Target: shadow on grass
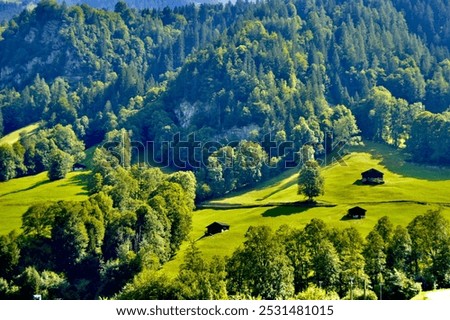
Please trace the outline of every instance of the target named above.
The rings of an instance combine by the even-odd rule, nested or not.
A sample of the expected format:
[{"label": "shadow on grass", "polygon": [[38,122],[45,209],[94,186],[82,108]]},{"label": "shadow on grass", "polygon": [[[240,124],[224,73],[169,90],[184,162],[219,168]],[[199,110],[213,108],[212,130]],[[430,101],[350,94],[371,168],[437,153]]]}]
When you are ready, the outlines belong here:
[{"label": "shadow on grass", "polygon": [[243,187],[237,190],[230,192],[225,196],[216,198],[213,200],[221,200],[227,198],[232,198],[241,196],[249,192],[253,191],[257,192],[273,187],[277,187],[277,189],[267,196],[257,199],[258,202],[264,200],[273,195],[296,183],[296,181],[289,181],[281,185],[281,180],[287,179],[291,177],[298,172],[298,167],[292,168],[287,169],[280,173],[275,174],[273,177],[267,180],[260,182],[255,185]]},{"label": "shadow on grass", "polygon": [[262,213],[263,218],[264,217],[273,217],[286,216],[303,213],[309,210],[311,207],[290,206],[279,206],[274,208],[269,209]]},{"label": "shadow on grass", "polygon": [[366,146],[362,147],[354,147],[353,150],[357,152],[367,152],[371,154],[373,159],[380,161],[380,164],[386,167],[390,171],[405,177],[409,177],[422,180],[435,181],[450,180],[450,166],[436,166],[416,163],[411,160],[411,155],[404,150],[394,148],[394,147],[370,141],[364,141]]},{"label": "shadow on grass", "polygon": [[289,181],[278,187],[277,189],[261,198],[260,198],[255,201],[262,201],[267,199],[280,192],[284,191],[288,188],[292,186],[298,182],[294,181]]},{"label": "shadow on grass", "polygon": [[361,179],[356,180],[353,184],[353,185],[360,186],[368,186],[372,187],[382,185],[385,183],[363,183]]},{"label": "shadow on grass", "polygon": [[88,195],[88,183],[90,175],[89,173],[85,173],[77,175],[70,177],[67,181],[67,183],[61,185],[61,187],[74,186],[81,186],[83,191],[85,191],[86,192],[77,193],[77,195]]},{"label": "shadow on grass", "polygon": [[0,197],[3,197],[8,195],[15,194],[22,192],[28,191],[34,189],[43,185],[45,185],[52,182],[53,181],[47,180],[43,181],[41,181],[34,184],[26,188],[17,190],[0,195]]},{"label": "shadow on grass", "polygon": [[347,215],[347,214],[343,216],[340,220],[341,221],[351,221],[355,220],[356,221],[365,219],[363,218],[354,218],[350,216]]},{"label": "shadow on grass", "polygon": [[206,233],[204,234],[196,240],[194,241],[196,242],[208,237],[209,237]]}]

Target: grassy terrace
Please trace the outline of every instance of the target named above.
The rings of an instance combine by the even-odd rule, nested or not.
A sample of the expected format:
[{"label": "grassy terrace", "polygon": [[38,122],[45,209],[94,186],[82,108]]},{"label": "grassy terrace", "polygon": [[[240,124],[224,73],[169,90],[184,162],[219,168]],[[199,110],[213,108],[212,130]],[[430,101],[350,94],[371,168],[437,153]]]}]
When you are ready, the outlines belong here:
[{"label": "grassy terrace", "polygon": [[[240,245],[249,226],[267,225],[275,229],[284,224],[294,227],[301,228],[313,218],[321,218],[331,227],[344,228],[354,225],[365,237],[380,217],[387,215],[395,225],[399,224],[405,226],[416,216],[432,209],[441,208],[442,212],[450,219],[450,169],[421,166],[407,162],[402,152],[377,144],[367,143],[365,147],[352,148],[349,154],[344,157],[343,161],[324,167],[322,172],[325,178],[325,195],[317,199],[319,203],[330,206],[308,208],[294,204],[301,199],[297,194],[297,171],[293,169],[251,190],[235,194],[204,204],[204,209],[199,209],[194,213],[191,240],[197,241],[198,246],[206,258],[211,258],[215,255],[228,256]],[[373,167],[385,172],[385,184],[377,186],[365,186],[358,183],[362,172]],[[230,231],[210,237],[202,237],[206,226],[215,221],[225,222],[231,225]],[[342,219],[350,207],[357,205],[367,208],[367,218],[362,220],[348,220]],[[175,275],[184,257],[183,252],[187,245],[185,243],[176,258],[165,266],[163,272]]]}]

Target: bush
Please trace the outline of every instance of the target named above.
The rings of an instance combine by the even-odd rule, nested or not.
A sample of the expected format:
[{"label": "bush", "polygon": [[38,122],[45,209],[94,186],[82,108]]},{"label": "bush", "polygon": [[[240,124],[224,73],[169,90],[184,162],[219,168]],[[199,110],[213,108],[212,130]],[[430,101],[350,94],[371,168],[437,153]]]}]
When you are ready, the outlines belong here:
[{"label": "bush", "polygon": [[325,289],[319,288],[315,285],[310,285],[306,290],[296,295],[295,299],[298,300],[339,300],[339,296],[336,292],[332,291],[326,291]]},{"label": "bush", "polygon": [[[344,296],[343,300],[352,300],[350,299],[357,300],[378,300],[377,295],[373,291],[368,289],[364,290],[359,288],[355,288],[352,293],[350,290],[345,297]],[[353,298],[352,296],[353,294]]]}]

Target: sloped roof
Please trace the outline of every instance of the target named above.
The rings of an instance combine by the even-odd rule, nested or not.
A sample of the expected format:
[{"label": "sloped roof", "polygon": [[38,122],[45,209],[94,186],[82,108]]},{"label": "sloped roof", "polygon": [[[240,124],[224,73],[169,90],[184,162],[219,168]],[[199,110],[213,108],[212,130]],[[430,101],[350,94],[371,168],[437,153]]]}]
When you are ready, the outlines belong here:
[{"label": "sloped roof", "polygon": [[348,210],[349,213],[366,213],[367,210],[358,206],[357,206],[355,207],[354,207]]},{"label": "sloped roof", "polygon": [[376,169],[372,168],[364,172],[362,172],[362,175],[379,176],[383,176],[384,174],[384,173]]},{"label": "sloped roof", "polygon": [[219,222],[214,222],[212,223],[205,228],[208,228],[212,226],[217,225],[224,227],[230,227],[230,225],[225,223]]}]

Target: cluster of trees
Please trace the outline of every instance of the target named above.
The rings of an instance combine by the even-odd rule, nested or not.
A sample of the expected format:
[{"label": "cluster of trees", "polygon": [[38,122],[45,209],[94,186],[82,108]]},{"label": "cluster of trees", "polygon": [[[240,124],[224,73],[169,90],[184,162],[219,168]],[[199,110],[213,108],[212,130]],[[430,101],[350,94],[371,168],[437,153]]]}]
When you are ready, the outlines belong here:
[{"label": "cluster of trees", "polygon": [[446,165],[450,164],[450,160],[448,147],[449,137],[449,111],[438,113],[434,113],[427,111],[422,103],[408,104],[407,100],[395,98],[385,87],[374,87],[369,95],[367,99],[362,100],[355,111],[358,122],[361,126],[367,128],[363,134],[366,138],[404,148],[410,153],[414,161],[422,163],[442,164]]},{"label": "cluster of trees", "polygon": [[170,280],[155,270],[145,270],[124,288],[118,297],[129,299],[235,299],[245,298],[284,299],[294,298],[299,299],[351,299],[378,299],[409,299],[419,293],[421,289],[442,288],[450,287],[448,279],[450,273],[449,236],[449,222],[437,211],[432,211],[418,216],[406,227],[394,226],[388,217],[381,218],[364,240],[360,233],[353,227],[342,229],[329,228],[321,219],[314,219],[302,229],[295,229],[284,225],[274,232],[267,226],[250,227],[246,234],[244,243],[231,257],[224,259],[215,257],[209,262],[203,258],[193,243],[187,251],[184,263],[181,267],[177,278]]},{"label": "cluster of trees", "polygon": [[20,140],[11,145],[7,143],[0,145],[0,181],[6,181],[13,178],[38,173],[47,170],[50,180],[56,180],[64,178],[68,172],[70,172],[74,163],[83,160],[85,156],[84,151],[85,146],[83,142],[79,140],[70,125],[64,126],[59,124],[49,129],[41,128],[32,134],[20,136]]},{"label": "cluster of trees", "polygon": [[194,204],[196,183],[194,174],[187,172],[177,172],[169,175],[162,173],[160,169],[134,165],[127,169],[121,166],[115,152],[99,148],[94,156],[93,162],[92,195],[88,200],[81,202],[62,201],[55,203],[42,203],[30,207],[22,218],[22,234],[13,233],[0,237],[0,294],[2,298],[29,299],[35,293],[43,294],[44,298],[85,299],[93,299],[100,296],[109,297],[116,293],[139,272],[145,268],[158,268],[176,254],[181,244],[186,238],[191,229],[191,217]]},{"label": "cluster of trees", "polygon": [[422,112],[416,119],[411,128],[410,138],[407,149],[413,156],[414,160],[424,163],[445,164],[450,164],[450,112],[435,114],[428,112]]},{"label": "cluster of trees", "polygon": [[242,140],[236,147],[228,146],[223,147],[211,154],[207,159],[207,165],[199,170],[196,175],[198,184],[197,194],[200,200],[211,197],[223,195],[229,192],[240,188],[253,186],[268,176],[269,170],[268,155],[258,143]]}]

